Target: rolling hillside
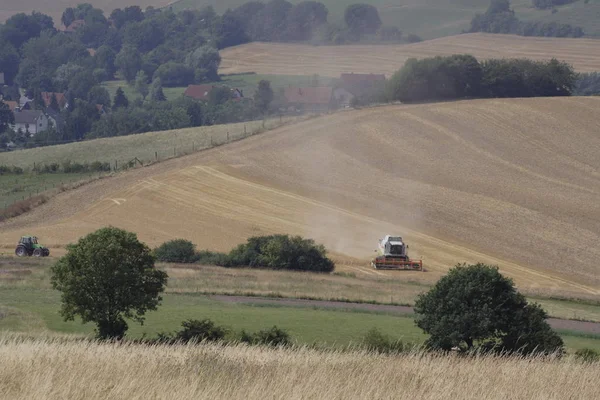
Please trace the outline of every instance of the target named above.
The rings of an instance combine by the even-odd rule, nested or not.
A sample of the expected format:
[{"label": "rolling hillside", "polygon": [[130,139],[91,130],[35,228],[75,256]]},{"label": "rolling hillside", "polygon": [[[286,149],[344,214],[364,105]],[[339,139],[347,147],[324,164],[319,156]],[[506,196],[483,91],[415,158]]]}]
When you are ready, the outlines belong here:
[{"label": "rolling hillside", "polygon": [[408,240],[413,257],[422,257],[428,272],[401,274],[410,279],[436,279],[449,267],[457,263],[480,261],[497,264],[524,289],[600,296],[600,276],[598,269],[600,230],[600,162],[597,156],[600,145],[598,110],[600,98],[553,98],[545,99],[483,100],[408,106],[391,106],[336,113],[291,125],[226,146],[125,173],[62,194],[28,214],[0,225],[0,246],[10,250],[19,234],[37,234],[54,250],[99,227],[110,224],[137,232],[140,238],[154,246],[170,238],[187,237],[203,249],[228,250],[250,236],[280,232],[310,236],[323,243],[334,252],[343,267],[375,274],[367,266],[378,238],[387,233],[401,234]]},{"label": "rolling hillside", "polygon": [[222,61],[219,73],[255,72],[261,74],[273,74],[339,76],[341,72],[368,73],[385,73],[388,77],[400,68],[409,57],[421,58],[439,55],[472,54],[480,59],[493,58],[528,58],[540,60],[555,58],[571,63],[578,72],[600,71],[600,40],[589,39],[534,38],[511,35],[498,35],[477,33],[442,38],[408,45],[375,46],[371,45],[318,46],[272,43],[254,43],[228,48],[221,51]]},{"label": "rolling hillside", "polygon": [[[385,0],[367,0],[362,2],[374,5],[378,8],[382,20],[385,25],[398,26],[404,33],[414,33],[425,39],[429,39],[458,34],[470,27],[470,22],[475,14],[484,12],[490,4],[490,0],[397,0],[393,2]],[[581,0],[556,8],[558,12],[554,13],[550,10],[538,10],[532,7],[532,0],[511,0],[511,4],[519,19],[545,22],[554,21],[571,24],[582,27],[588,35],[600,36],[600,0]],[[200,8],[207,5],[212,5],[217,12],[223,12],[228,8],[234,8],[248,1],[246,0],[179,0],[170,5],[173,9],[178,10],[189,8]],[[329,10],[329,21],[342,23],[346,6],[358,2],[354,0],[320,0]],[[303,0],[288,0],[292,3],[298,3]]]},{"label": "rolling hillside", "polygon": [[161,7],[169,4],[173,0],[89,0],[85,1],[81,0],[2,0],[0,6],[0,23],[15,14],[21,12],[29,13],[35,10],[51,16],[55,22],[55,26],[59,27],[62,14],[66,8],[75,6],[81,3],[89,3],[98,8],[102,9],[107,17],[113,9],[134,5],[138,5],[144,9],[148,6]]}]

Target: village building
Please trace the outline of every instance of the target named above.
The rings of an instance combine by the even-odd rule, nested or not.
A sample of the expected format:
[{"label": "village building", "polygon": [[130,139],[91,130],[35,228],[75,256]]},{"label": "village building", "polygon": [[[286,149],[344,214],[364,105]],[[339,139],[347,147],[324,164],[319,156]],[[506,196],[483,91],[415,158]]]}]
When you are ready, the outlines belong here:
[{"label": "village building", "polygon": [[29,133],[31,137],[40,132],[46,131],[49,126],[49,120],[45,113],[39,110],[17,110],[14,114],[14,124],[10,125],[14,132],[18,132]]},{"label": "village building", "polygon": [[284,89],[284,96],[288,110],[292,109],[299,112],[327,112],[334,107],[333,88],[331,87],[299,87],[289,86]]}]

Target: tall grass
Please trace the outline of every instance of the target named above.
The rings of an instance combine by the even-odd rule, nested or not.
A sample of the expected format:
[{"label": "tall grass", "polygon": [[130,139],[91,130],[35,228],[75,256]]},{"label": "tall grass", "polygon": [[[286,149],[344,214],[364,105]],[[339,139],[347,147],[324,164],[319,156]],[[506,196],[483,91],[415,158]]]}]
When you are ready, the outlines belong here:
[{"label": "tall grass", "polygon": [[307,348],[275,349],[242,345],[215,345],[148,346],[129,344],[118,345],[60,338],[23,338],[16,336],[6,336],[0,339],[0,398],[7,399],[299,399],[575,399],[600,399],[600,387],[596,384],[600,371],[600,363],[584,363],[569,357],[565,359],[500,357],[482,356],[472,358],[415,352],[391,356],[358,351],[345,352],[312,350]]}]

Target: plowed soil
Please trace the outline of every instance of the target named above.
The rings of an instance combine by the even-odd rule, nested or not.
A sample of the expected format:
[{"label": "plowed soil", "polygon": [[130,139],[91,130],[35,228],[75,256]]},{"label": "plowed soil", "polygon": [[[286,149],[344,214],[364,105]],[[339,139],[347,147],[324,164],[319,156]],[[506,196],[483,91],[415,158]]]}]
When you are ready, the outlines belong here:
[{"label": "plowed soil", "polygon": [[441,38],[408,45],[364,45],[320,46],[274,43],[254,43],[228,48],[221,51],[222,60],[220,73],[231,73],[254,72],[259,74],[318,75],[336,77],[343,73],[381,73],[389,77],[401,67],[409,57],[422,58],[440,55],[470,54],[481,60],[492,58],[528,58],[536,60],[547,60],[554,58],[570,63],[579,72],[587,72],[600,71],[600,40],[594,39],[538,38],[510,35],[486,34],[476,33]]},{"label": "plowed soil", "polygon": [[[0,246],[10,249],[21,234],[35,234],[55,250],[95,229],[110,224],[137,232],[140,239],[154,246],[173,238],[189,238],[201,249],[228,250],[252,235],[279,233],[302,234],[327,245],[342,268],[412,279],[436,279],[457,262],[482,262],[496,264],[522,288],[573,295],[600,296],[600,133],[600,98],[553,98],[539,99],[483,100],[408,106],[391,106],[336,113],[285,127],[235,143],[118,175],[62,194],[22,217],[0,224]],[[422,258],[428,272],[371,271],[368,265],[378,238],[386,234],[403,235],[409,244],[412,258]]]}]

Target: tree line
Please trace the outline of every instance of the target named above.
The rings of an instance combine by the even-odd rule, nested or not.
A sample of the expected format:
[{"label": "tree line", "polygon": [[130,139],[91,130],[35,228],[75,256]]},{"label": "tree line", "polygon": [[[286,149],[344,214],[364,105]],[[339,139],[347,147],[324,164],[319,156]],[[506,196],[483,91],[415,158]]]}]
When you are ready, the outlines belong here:
[{"label": "tree line", "polygon": [[526,59],[492,59],[481,62],[471,55],[454,55],[446,57],[441,56],[423,59],[409,59],[402,68],[391,77],[386,88],[386,99],[392,101],[412,102],[474,98],[533,97],[560,96],[569,96],[573,94],[579,77],[570,65],[555,59],[548,61],[534,61]]},{"label": "tree line", "polygon": [[[568,24],[563,24],[556,22],[552,22],[520,21],[515,14],[514,10],[510,6],[510,0],[491,0],[489,8],[484,14],[477,14],[472,20],[469,32],[479,32],[509,34],[515,34],[525,36],[562,37],[576,38],[584,36],[584,32],[582,28]],[[556,0],[542,0],[545,1],[558,1]]]}]

